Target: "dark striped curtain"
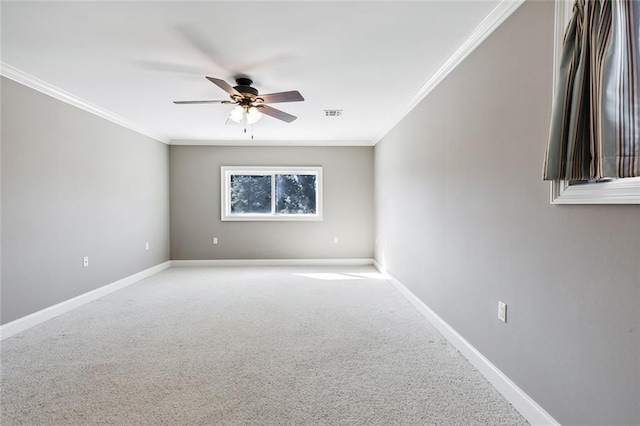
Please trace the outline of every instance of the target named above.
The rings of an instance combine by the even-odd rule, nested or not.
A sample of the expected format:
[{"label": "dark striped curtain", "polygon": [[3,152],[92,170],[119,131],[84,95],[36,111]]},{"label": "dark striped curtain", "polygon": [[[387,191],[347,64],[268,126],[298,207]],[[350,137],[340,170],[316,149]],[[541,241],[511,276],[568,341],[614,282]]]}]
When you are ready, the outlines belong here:
[{"label": "dark striped curtain", "polygon": [[640,91],[638,75],[640,68],[640,0],[576,0],[574,7],[574,12],[565,34],[552,114],[550,134],[544,165],[543,178],[547,180],[581,180],[634,177],[640,176]]}]

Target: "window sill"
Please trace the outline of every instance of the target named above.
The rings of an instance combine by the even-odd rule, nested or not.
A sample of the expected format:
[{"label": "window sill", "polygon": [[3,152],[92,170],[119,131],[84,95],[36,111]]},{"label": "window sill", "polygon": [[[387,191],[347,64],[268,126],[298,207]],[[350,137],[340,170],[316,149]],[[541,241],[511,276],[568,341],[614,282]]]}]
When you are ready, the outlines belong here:
[{"label": "window sill", "polygon": [[222,216],[222,221],[225,222],[276,222],[322,222],[322,216],[318,215],[302,215],[298,216],[292,215],[272,215],[268,214],[264,215],[250,214],[236,214],[232,215],[228,215]]},{"label": "window sill", "polygon": [[551,181],[551,204],[640,204],[640,178],[629,178],[603,182],[573,185],[570,185],[568,181]]}]

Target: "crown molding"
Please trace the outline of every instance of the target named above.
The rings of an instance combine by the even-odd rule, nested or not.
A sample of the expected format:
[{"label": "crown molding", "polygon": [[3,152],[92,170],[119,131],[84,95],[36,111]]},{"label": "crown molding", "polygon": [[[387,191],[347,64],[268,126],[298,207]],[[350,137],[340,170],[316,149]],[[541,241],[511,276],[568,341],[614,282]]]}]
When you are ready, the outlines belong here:
[{"label": "crown molding", "polygon": [[0,62],[0,75],[52,97],[124,127],[145,136],[166,144],[170,144],[170,140],[167,136],[160,135],[150,130],[95,105],[85,100],[71,94],[55,86],[37,78],[3,62]]},{"label": "crown molding", "polygon": [[268,140],[171,140],[169,144],[173,146],[232,146],[236,147],[240,146],[244,147],[271,146],[302,147],[317,147],[324,146],[347,147],[359,147],[374,146],[373,142],[369,140],[341,141],[325,140],[312,140],[296,141],[276,140],[272,141]]},{"label": "crown molding", "polygon": [[471,34],[458,48],[454,53],[425,84],[401,111],[378,135],[372,142],[374,146],[406,116],[445,78],[473,51],[516,10],[523,4],[525,0],[502,0],[492,11],[475,29]]}]

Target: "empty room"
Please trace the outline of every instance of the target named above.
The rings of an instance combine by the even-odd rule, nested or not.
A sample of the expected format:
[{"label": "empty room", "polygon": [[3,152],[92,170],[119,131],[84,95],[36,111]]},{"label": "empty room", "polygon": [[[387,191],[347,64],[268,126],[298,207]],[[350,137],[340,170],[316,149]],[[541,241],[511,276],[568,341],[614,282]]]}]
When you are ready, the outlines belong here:
[{"label": "empty room", "polygon": [[640,2],[635,0],[299,1],[1,1],[1,148],[0,421],[1,425],[640,425],[640,108]]}]

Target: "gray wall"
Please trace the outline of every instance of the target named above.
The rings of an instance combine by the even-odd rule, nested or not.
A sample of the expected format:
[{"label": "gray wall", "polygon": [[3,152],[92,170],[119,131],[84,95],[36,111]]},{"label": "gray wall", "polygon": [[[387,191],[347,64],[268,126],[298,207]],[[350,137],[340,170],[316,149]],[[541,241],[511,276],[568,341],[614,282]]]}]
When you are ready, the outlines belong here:
[{"label": "gray wall", "polygon": [[[168,147],[165,145],[7,79],[2,78],[2,249],[1,322],[5,323],[79,295],[168,260],[169,256],[169,218]],[[89,267],[83,268],[83,256],[89,256]],[[145,242],[150,242],[150,251],[145,250]]]},{"label": "gray wall", "polygon": [[[171,259],[266,259],[371,258],[373,254],[373,147],[226,147],[204,146],[170,146],[171,203]],[[220,169],[222,165],[231,166],[261,165],[278,166],[323,166],[324,205],[323,222],[221,222],[220,217]],[[219,244],[214,246],[211,239],[218,236]],[[332,243],[335,236],[339,237],[339,244]]]},{"label": "gray wall", "polygon": [[[541,180],[541,168],[549,126],[552,85],[553,28],[553,2],[527,2],[520,8],[375,147],[376,259],[562,424],[585,425],[640,425],[640,208],[636,206],[558,206],[549,204],[549,184]],[[508,303],[508,324],[497,321],[497,300]]]}]

